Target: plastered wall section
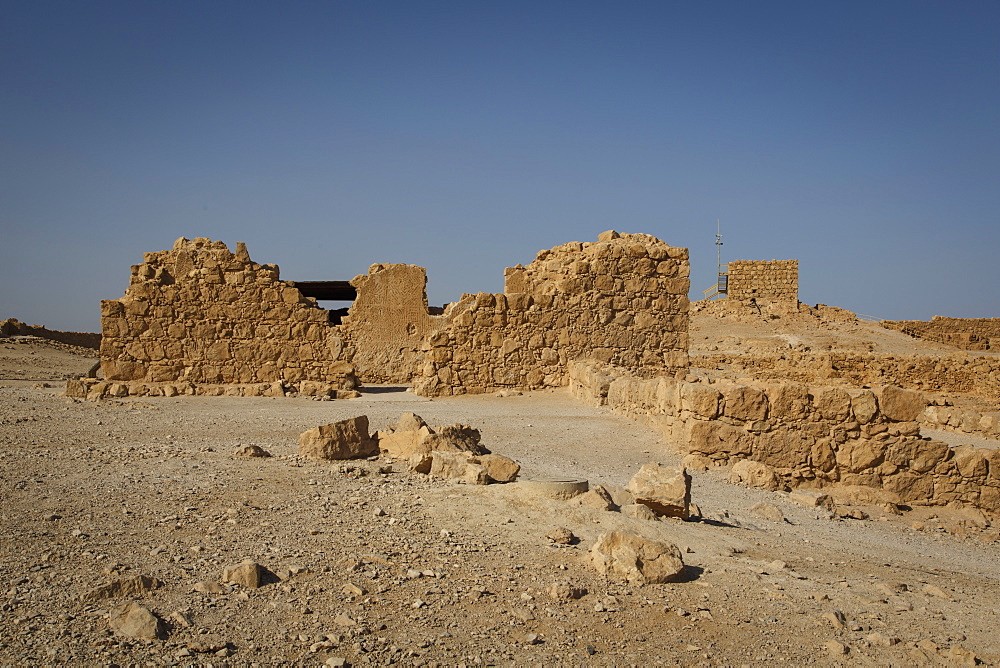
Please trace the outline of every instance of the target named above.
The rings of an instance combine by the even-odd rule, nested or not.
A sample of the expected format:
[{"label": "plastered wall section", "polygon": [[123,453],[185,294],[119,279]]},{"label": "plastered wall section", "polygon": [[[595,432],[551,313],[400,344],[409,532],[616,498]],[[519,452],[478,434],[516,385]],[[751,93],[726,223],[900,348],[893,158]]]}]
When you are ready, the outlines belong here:
[{"label": "plastered wall section", "polygon": [[565,386],[568,382],[568,364],[585,356],[620,366],[639,376],[684,374],[688,365],[688,313],[689,265],[687,249],[674,247],[648,234],[620,234],[610,231],[602,234],[597,242],[573,242],[540,252],[532,263],[505,270],[505,293],[467,294],[445,312],[441,326],[429,335],[413,387],[418,394],[432,396],[487,392],[511,388],[533,389]]},{"label": "plastered wall section", "polygon": [[409,383],[417,369],[422,344],[432,329],[440,323],[441,316],[429,316],[426,292],[426,269],[415,265],[378,263],[370,266],[368,274],[355,277],[350,283],[357,289],[358,295],[340,329],[346,347],[345,358],[351,361],[359,378],[365,383]]},{"label": "plastered wall section", "polygon": [[132,267],[130,284],[123,299],[102,301],[102,368],[105,380],[153,383],[229,384],[313,381],[340,387],[353,387],[353,368],[344,358],[344,340],[337,328],[328,325],[328,312],[280,279],[278,266],[254,263],[241,242],[233,254],[224,243],[203,238],[181,239],[169,250],[145,254],[143,263]]},{"label": "plastered wall section", "polygon": [[796,303],[798,299],[798,260],[748,261],[744,259],[728,262],[728,285],[727,298],[737,300],[747,300],[754,299],[764,302],[787,302]]},{"label": "plastered wall section", "polygon": [[615,412],[646,420],[689,453],[723,465],[739,459],[751,459],[769,465],[792,487],[816,487],[834,483],[870,487],[895,502],[916,505],[941,505],[955,502],[975,506],[994,513],[1000,512],[1000,451],[966,446],[951,448],[946,443],[920,438],[918,419],[928,403],[924,394],[889,385],[866,390],[816,386],[784,381],[748,384],[729,381],[693,382],[675,378],[642,379],[600,363],[578,362],[570,365],[571,389],[575,396],[592,404],[609,406]]},{"label": "plastered wall section", "polygon": [[883,327],[900,331],[910,336],[933,341],[972,351],[1000,351],[1000,318],[992,318],[972,319],[935,316],[931,321],[881,321]]}]

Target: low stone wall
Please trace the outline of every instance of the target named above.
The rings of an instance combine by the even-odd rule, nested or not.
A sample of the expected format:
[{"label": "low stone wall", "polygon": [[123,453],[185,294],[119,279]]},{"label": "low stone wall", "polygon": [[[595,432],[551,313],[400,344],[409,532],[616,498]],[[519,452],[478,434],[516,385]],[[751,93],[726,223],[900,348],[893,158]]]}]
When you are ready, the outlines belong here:
[{"label": "low stone wall", "polygon": [[976,506],[995,513],[1000,512],[1000,451],[965,447],[951,448],[945,443],[921,438],[918,420],[927,403],[924,394],[887,385],[872,389],[846,389],[839,387],[818,387],[787,381],[758,382],[692,381],[669,378],[642,379],[601,363],[581,362],[570,365],[570,389],[576,397],[593,404],[604,405],[621,414],[646,420],[684,451],[720,466],[744,458],[767,464],[791,487],[817,487],[833,483],[873,487],[904,504],[939,505],[955,502]]},{"label": "low stone wall", "polygon": [[714,354],[691,356],[691,366],[704,369],[724,369],[729,377],[748,376],[757,379],[782,379],[808,383],[815,379],[841,379],[854,386],[893,384],[908,389],[930,392],[951,392],[968,394],[992,400],[1000,400],[1000,357],[992,355],[973,355],[962,353],[950,356],[930,355],[916,355],[898,356],[848,352],[810,353],[789,351],[776,355],[747,353],[743,354]]},{"label": "low stone wall", "polygon": [[970,409],[948,406],[930,405],[920,414],[920,421],[926,428],[944,430],[986,438],[1000,440],[1000,411],[982,412]]},{"label": "low stone wall", "polygon": [[101,342],[101,333],[71,332],[48,329],[44,326],[28,325],[16,319],[10,318],[0,321],[0,337],[19,336],[33,336],[84,348],[99,349]]},{"label": "low stone wall", "polygon": [[71,379],[67,381],[65,396],[93,400],[133,396],[152,397],[201,396],[277,397],[294,396],[304,396],[331,399],[354,398],[361,395],[353,388],[358,387],[357,379],[349,372],[341,379],[330,383],[304,380],[293,383],[278,381],[267,383],[233,384],[196,384],[189,382],[152,383],[129,381],[109,381],[90,378]]},{"label": "low stone wall", "polygon": [[882,321],[882,327],[900,331],[912,337],[935,341],[967,350],[978,351],[1000,350],[1000,318],[952,318],[936,316],[930,321]]}]

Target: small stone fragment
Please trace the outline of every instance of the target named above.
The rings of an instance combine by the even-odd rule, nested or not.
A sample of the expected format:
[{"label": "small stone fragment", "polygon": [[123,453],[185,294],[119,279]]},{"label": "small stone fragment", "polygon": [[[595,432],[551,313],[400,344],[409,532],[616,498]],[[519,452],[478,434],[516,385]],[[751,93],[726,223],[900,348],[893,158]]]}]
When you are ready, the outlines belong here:
[{"label": "small stone fragment", "polygon": [[825,644],[828,653],[831,657],[835,657],[847,655],[849,652],[849,647],[846,645],[835,640],[828,640]]},{"label": "small stone fragment", "polygon": [[81,596],[82,602],[92,602],[109,598],[140,597],[160,587],[163,583],[155,577],[144,575],[139,575],[134,577],[118,580],[89,591]]},{"label": "small stone fragment", "polygon": [[117,634],[133,638],[154,640],[166,638],[166,629],[162,621],[148,609],[138,603],[132,602],[111,611],[109,618],[109,623],[112,630]]},{"label": "small stone fragment", "polygon": [[265,584],[268,575],[273,575],[265,568],[259,564],[249,561],[245,561],[236,565],[225,567],[221,578],[223,582],[237,584],[249,588],[258,588]]},{"label": "small stone fragment", "polygon": [[567,581],[562,581],[555,583],[548,588],[547,592],[552,599],[559,600],[573,600],[581,598],[587,594],[587,589],[576,585]]},{"label": "small stone fragment", "polygon": [[257,445],[249,444],[238,446],[234,453],[233,453],[235,457],[253,458],[265,458],[273,456],[261,447]]},{"label": "small stone fragment", "polygon": [[776,505],[766,502],[759,502],[750,508],[751,512],[760,517],[778,523],[783,523],[787,521],[782,511]]},{"label": "small stone fragment", "polygon": [[657,521],[659,518],[648,506],[636,503],[621,506],[621,513],[627,516],[637,519],[649,521]]},{"label": "small stone fragment", "polygon": [[773,491],[779,489],[781,485],[780,479],[771,467],[755,460],[745,459],[734,464],[729,477],[729,483],[741,483],[748,486]]},{"label": "small stone fragment", "polygon": [[548,532],[546,536],[551,542],[562,545],[571,545],[579,541],[576,536],[569,530],[563,527],[555,527]]}]

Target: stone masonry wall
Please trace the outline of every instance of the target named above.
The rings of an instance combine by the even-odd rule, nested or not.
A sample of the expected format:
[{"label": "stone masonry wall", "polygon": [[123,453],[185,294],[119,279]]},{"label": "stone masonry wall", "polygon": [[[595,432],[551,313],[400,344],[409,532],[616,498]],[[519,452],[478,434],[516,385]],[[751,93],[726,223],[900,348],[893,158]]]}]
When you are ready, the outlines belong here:
[{"label": "stone masonry wall", "polygon": [[881,321],[883,327],[900,331],[912,337],[934,341],[972,351],[993,351],[1000,350],[1000,318],[990,318],[972,319],[935,316],[931,321]]},{"label": "stone masonry wall", "polygon": [[597,242],[573,242],[539,252],[532,264],[510,268],[505,273],[505,293],[466,295],[445,312],[441,325],[427,338],[422,365],[414,382],[416,393],[429,396],[487,392],[505,388],[534,389],[567,385],[569,363],[585,356],[620,366],[640,376],[683,374],[688,365],[688,310],[689,266],[687,249],[674,247],[646,234],[622,234],[611,231],[601,234]]},{"label": "stone masonry wall", "polygon": [[816,387],[785,381],[752,383],[689,381],[672,378],[642,379],[600,363],[582,362],[570,364],[571,392],[587,402],[611,407],[613,411],[645,419],[689,453],[721,464],[748,458],[771,466],[789,485],[806,487],[837,483],[874,488],[903,504],[940,505],[955,502],[971,505],[1000,514],[1000,450],[979,449],[968,446],[953,448],[944,443],[920,438],[918,421],[927,401],[922,394],[888,385],[873,389],[846,389],[838,387]]},{"label": "stone masonry wall", "polygon": [[355,385],[352,366],[342,358],[344,346],[340,332],[328,324],[328,312],[279,279],[278,266],[252,262],[242,242],[234,254],[223,243],[203,238],[191,240],[180,238],[169,251],[146,253],[143,263],[132,267],[131,283],[122,299],[102,301],[102,368],[105,380],[137,384],[182,382],[194,385],[319,382],[334,388],[349,388]]},{"label": "stone masonry wall", "polygon": [[807,353],[788,351],[779,355],[759,354],[710,354],[691,357],[692,366],[707,369],[722,369],[731,377],[748,376],[759,379],[784,379],[808,383],[814,379],[841,379],[855,386],[891,384],[910,389],[928,392],[953,392],[969,394],[995,401],[1000,399],[1000,358],[993,355],[976,356],[964,353],[950,356],[928,355],[905,355],[899,356],[851,352]]},{"label": "stone masonry wall", "polygon": [[762,302],[790,302],[794,303],[798,301],[798,260],[776,261],[758,261],[736,260],[728,263],[728,280],[727,299],[746,300],[755,299]]}]

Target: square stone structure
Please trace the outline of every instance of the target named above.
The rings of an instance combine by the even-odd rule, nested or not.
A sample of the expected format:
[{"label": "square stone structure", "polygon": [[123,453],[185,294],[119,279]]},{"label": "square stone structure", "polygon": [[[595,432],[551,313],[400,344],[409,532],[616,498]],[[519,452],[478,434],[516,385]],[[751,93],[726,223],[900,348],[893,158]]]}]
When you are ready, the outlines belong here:
[{"label": "square stone structure", "polygon": [[133,266],[130,284],[123,299],[102,301],[102,369],[106,381],[114,384],[116,394],[162,394],[157,385],[182,385],[192,391],[207,385],[245,385],[247,395],[292,391],[314,394],[317,388],[348,389],[358,383],[413,383],[416,393],[433,396],[566,386],[569,362],[586,358],[613,364],[642,377],[685,374],[688,364],[688,252],[648,235],[607,232],[595,242],[573,242],[539,252],[532,264],[506,269],[504,294],[467,294],[439,315],[431,315],[427,305],[425,269],[412,265],[379,263],[351,281],[358,296],[339,323],[291,283],[280,279],[277,265],[252,262],[244,244],[238,242],[235,254],[224,243],[204,238],[178,239],[171,250],[147,253],[142,264]]},{"label": "square stone structure", "polygon": [[748,301],[752,299],[762,303],[781,303],[798,304],[798,260],[779,260],[760,261],[736,260],[728,263],[728,278],[727,299]]}]

